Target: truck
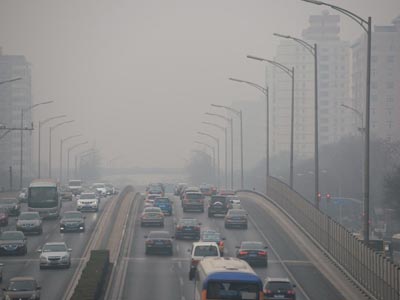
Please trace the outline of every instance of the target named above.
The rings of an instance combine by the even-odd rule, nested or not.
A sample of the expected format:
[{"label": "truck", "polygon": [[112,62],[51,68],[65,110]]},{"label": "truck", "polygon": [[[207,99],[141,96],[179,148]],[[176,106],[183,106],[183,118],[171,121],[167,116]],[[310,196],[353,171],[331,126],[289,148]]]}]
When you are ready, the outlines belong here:
[{"label": "truck", "polygon": [[69,190],[75,195],[80,195],[83,189],[82,186],[82,181],[78,179],[72,179],[74,180],[69,180],[68,187]]}]

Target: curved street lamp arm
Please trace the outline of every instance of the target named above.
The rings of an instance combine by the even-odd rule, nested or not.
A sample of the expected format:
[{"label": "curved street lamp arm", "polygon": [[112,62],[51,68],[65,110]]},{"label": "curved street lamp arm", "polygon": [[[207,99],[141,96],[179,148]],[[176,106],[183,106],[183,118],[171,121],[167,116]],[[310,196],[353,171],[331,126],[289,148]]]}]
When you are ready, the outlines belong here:
[{"label": "curved street lamp arm", "polygon": [[50,130],[53,130],[58,127],[64,124],[70,123],[75,121],[73,120],[68,120],[70,121],[65,121],[57,124],[51,127],[50,126]]},{"label": "curved street lamp arm", "polygon": [[241,83],[244,83],[249,85],[259,90],[265,95],[267,94],[267,92],[268,88],[263,87],[260,85],[249,81],[237,79],[235,78],[229,78],[229,80]]},{"label": "curved street lamp arm", "polygon": [[215,116],[225,120],[226,121],[230,122],[231,120],[232,119],[225,116],[219,114],[213,113],[205,112],[206,115]]},{"label": "curved street lamp arm", "polygon": [[293,37],[289,35],[284,35],[276,33],[275,33],[272,35],[279,37],[287,39],[290,39],[295,41],[302,45],[305,48],[313,55],[315,56],[315,46],[314,46],[303,40],[295,37]]},{"label": "curved street lamp arm", "polygon": [[211,149],[212,150],[216,149],[212,146],[206,143],[198,141],[195,141],[196,145],[197,144],[203,145]]},{"label": "curved street lamp arm", "polygon": [[267,59],[254,56],[251,55],[247,55],[247,58],[252,59],[258,60],[260,61],[264,61],[269,63],[277,67],[284,72],[290,77],[292,78],[293,76],[294,75],[292,70],[284,65],[275,61]]},{"label": "curved street lamp arm", "polygon": [[45,125],[44,124],[53,120],[56,119],[64,117],[66,117],[66,115],[59,115],[57,116],[51,117],[42,121],[39,121],[40,126],[41,125]]},{"label": "curved street lamp arm", "polygon": [[219,143],[219,139],[216,137],[207,133],[201,132],[197,132],[198,134],[210,137],[212,139],[216,142]]},{"label": "curved street lamp arm", "polygon": [[234,113],[239,116],[240,115],[240,111],[237,110],[231,107],[220,105],[215,104],[211,104],[211,106],[220,108],[224,108]]},{"label": "curved street lamp arm", "polygon": [[226,127],[224,127],[220,125],[210,122],[206,122],[204,121],[201,123],[206,124],[212,126],[213,126],[220,129],[224,131],[226,130]]}]

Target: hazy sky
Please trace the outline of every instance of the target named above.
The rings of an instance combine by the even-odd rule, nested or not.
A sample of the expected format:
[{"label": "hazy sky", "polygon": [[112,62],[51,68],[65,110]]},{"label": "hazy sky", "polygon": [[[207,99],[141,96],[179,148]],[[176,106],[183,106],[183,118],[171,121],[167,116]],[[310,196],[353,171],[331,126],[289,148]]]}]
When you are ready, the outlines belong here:
[{"label": "hazy sky", "polygon": [[[262,82],[264,69],[262,65],[244,58],[248,53],[269,58],[273,57],[278,40],[272,33],[277,32],[298,36],[308,24],[309,14],[320,14],[324,8],[297,0],[197,0],[70,0],[66,1],[50,0],[0,0],[0,46],[4,54],[25,55],[32,67],[33,103],[53,99],[55,103],[35,110],[35,121],[60,114],[66,114],[76,122],[57,131],[60,138],[79,133],[84,134],[82,140],[95,141],[106,163],[114,157],[120,157],[119,164],[134,166],[167,167],[182,167],[189,156],[198,130],[203,129],[200,122],[207,120],[203,113],[210,110],[210,103],[229,105],[234,101],[258,97],[257,93],[227,80],[228,77],[236,77],[256,82]],[[329,2],[344,7],[362,16],[372,16],[374,25],[389,24],[400,12],[400,0],[333,0]],[[356,38],[363,32],[358,25],[342,16],[342,38],[349,41]]]}]

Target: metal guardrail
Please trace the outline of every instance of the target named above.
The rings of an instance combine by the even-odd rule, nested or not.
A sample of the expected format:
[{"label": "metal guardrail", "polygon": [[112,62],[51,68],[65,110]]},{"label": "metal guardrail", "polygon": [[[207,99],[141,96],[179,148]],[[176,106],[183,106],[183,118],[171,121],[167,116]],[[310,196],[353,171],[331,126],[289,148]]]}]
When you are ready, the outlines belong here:
[{"label": "metal guardrail", "polygon": [[380,300],[400,300],[400,267],[392,263],[389,259],[369,248],[360,240],[356,238],[353,234],[340,224],[322,212],[316,209],[314,205],[279,179],[269,176],[267,190],[269,198],[284,210],[309,234],[313,237],[320,246],[357,282],[370,297]]}]

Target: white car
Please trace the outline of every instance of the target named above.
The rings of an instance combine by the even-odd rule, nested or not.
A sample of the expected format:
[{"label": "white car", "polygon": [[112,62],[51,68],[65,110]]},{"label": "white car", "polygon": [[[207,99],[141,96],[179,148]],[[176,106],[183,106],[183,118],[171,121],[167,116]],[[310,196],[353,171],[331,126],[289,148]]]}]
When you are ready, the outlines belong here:
[{"label": "white car", "polygon": [[70,253],[73,249],[68,248],[65,242],[50,242],[45,244],[41,249],[37,250],[40,254],[40,269],[53,267],[60,268],[64,267],[68,269],[71,265],[71,257]]},{"label": "white car", "polygon": [[103,183],[95,183],[92,185],[92,189],[98,193],[100,195],[105,197],[107,194],[107,189],[105,184]]},{"label": "white car", "polygon": [[220,257],[221,255],[219,247],[216,242],[195,242],[192,244],[192,248],[188,250],[191,254],[191,261],[189,273],[189,280],[193,280],[195,272],[198,264],[201,259],[209,256]]},{"label": "white car", "polygon": [[99,200],[96,195],[95,193],[82,193],[77,201],[77,210],[80,211],[93,211],[97,212],[99,207]]}]

